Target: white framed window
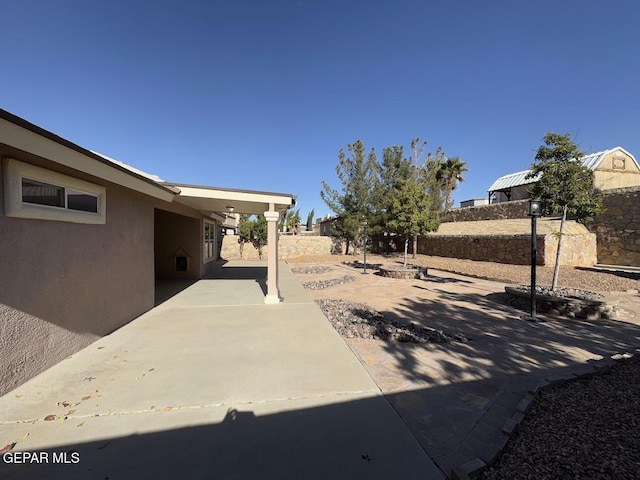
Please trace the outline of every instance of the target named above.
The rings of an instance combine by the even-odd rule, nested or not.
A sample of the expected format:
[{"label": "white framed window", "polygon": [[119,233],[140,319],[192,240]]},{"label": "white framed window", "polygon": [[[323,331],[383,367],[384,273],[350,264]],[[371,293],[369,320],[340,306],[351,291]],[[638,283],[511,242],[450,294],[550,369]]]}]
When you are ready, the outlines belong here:
[{"label": "white framed window", "polygon": [[205,220],[203,222],[204,236],[204,240],[203,247],[204,245],[203,258],[204,262],[215,260],[217,256],[217,232],[216,225],[213,221]]},{"label": "white framed window", "polygon": [[105,187],[13,159],[4,159],[3,166],[4,188],[4,205],[5,215],[11,217],[48,220],[90,224],[106,224],[106,191]]}]

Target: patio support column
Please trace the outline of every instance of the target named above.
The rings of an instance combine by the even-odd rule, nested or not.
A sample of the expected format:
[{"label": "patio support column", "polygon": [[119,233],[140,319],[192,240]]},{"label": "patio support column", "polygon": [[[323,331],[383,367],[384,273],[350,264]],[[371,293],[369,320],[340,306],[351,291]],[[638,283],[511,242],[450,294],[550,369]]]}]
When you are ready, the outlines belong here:
[{"label": "patio support column", "polygon": [[277,223],[279,216],[278,211],[273,211],[274,205],[270,203],[270,210],[264,213],[267,223],[268,233],[267,242],[268,253],[267,286],[267,293],[264,302],[266,304],[276,304],[280,303],[278,283],[279,278],[278,271],[278,244]]}]

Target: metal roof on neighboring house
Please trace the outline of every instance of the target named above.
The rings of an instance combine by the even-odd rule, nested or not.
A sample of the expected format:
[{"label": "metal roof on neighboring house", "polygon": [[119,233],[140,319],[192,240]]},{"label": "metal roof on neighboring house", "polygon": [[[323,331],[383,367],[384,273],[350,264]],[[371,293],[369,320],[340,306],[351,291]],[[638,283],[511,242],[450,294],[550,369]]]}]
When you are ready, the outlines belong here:
[{"label": "metal roof on neighboring house", "polygon": [[[492,192],[506,190],[510,188],[537,182],[540,176],[527,179],[526,177],[532,170],[525,170],[523,171],[510,174],[500,177],[489,187],[488,192]],[[606,150],[586,155],[583,156],[580,161],[586,167],[595,170],[608,153],[618,150],[629,156],[640,170],[640,166],[633,155],[632,155],[621,147],[616,147],[611,149]]]},{"label": "metal roof on neighboring house", "polygon": [[510,174],[500,177],[489,187],[488,192],[491,192],[503,190],[516,186],[528,184],[536,182],[539,178],[533,178],[527,179],[526,177],[532,170],[525,170],[523,171]]}]

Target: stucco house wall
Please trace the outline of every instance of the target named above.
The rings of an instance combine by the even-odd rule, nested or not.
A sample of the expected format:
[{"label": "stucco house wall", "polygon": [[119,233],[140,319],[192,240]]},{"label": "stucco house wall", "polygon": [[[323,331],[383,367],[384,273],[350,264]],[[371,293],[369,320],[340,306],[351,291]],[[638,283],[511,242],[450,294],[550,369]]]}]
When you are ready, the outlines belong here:
[{"label": "stucco house wall", "polygon": [[[3,354],[0,364],[0,396],[68,356],[124,325],[154,306],[156,298],[156,277],[199,279],[215,267],[220,243],[220,228],[230,204],[240,213],[267,212],[271,237],[279,213],[295,206],[295,195],[213,187],[169,184],[157,176],[142,171],[122,162],[88,150],[0,109],[0,275],[0,350]],[[268,264],[265,303],[279,303],[276,262]],[[176,268],[175,254],[187,255],[190,262],[186,271]],[[269,248],[276,251],[277,242],[273,241]]]},{"label": "stucco house wall", "polygon": [[7,217],[4,213],[4,180],[0,172],[0,237],[2,241],[0,252],[0,320],[1,324],[0,349],[4,354],[0,368],[0,394],[5,393],[26,380],[106,334],[111,332],[152,307],[154,302],[154,235],[152,202],[146,196],[31,155],[0,145],[0,156],[14,158],[106,187],[107,224],[95,225]]}]

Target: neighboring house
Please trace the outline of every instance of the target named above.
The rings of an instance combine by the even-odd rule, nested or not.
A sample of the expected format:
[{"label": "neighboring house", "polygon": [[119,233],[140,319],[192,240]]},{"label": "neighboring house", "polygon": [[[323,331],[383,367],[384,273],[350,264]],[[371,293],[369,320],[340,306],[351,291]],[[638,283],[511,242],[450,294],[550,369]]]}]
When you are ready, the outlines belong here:
[{"label": "neighboring house", "polygon": [[460,208],[470,207],[474,206],[487,205],[490,201],[486,198],[475,198],[477,199],[472,199],[460,202]]},{"label": "neighboring house", "polygon": [[222,223],[223,233],[232,235],[236,234],[239,222],[239,214],[236,214],[229,212],[224,213]]},{"label": "neighboring house", "polygon": [[[580,161],[585,166],[594,171],[594,185],[601,190],[607,190],[627,187],[640,186],[640,166],[633,155],[619,146],[611,149],[583,156]],[[525,170],[500,177],[488,188],[488,196],[491,203],[498,203],[526,199],[530,197],[528,193],[531,187],[538,179],[526,177],[530,170]]]},{"label": "neighboring house", "polygon": [[103,336],[122,326],[154,306],[157,279],[199,279],[209,273],[218,257],[222,229],[235,224],[227,213],[265,213],[269,228],[267,291],[265,303],[279,303],[277,268],[277,222],[279,214],[296,204],[294,195],[172,184],[108,157],[92,152],[5,111],[0,109],[0,239],[0,349],[3,353],[0,369],[0,395]]},{"label": "neighboring house", "polygon": [[332,236],[332,230],[334,223],[338,217],[336,216],[331,216],[327,215],[317,220],[317,224],[319,229],[319,236]]}]

